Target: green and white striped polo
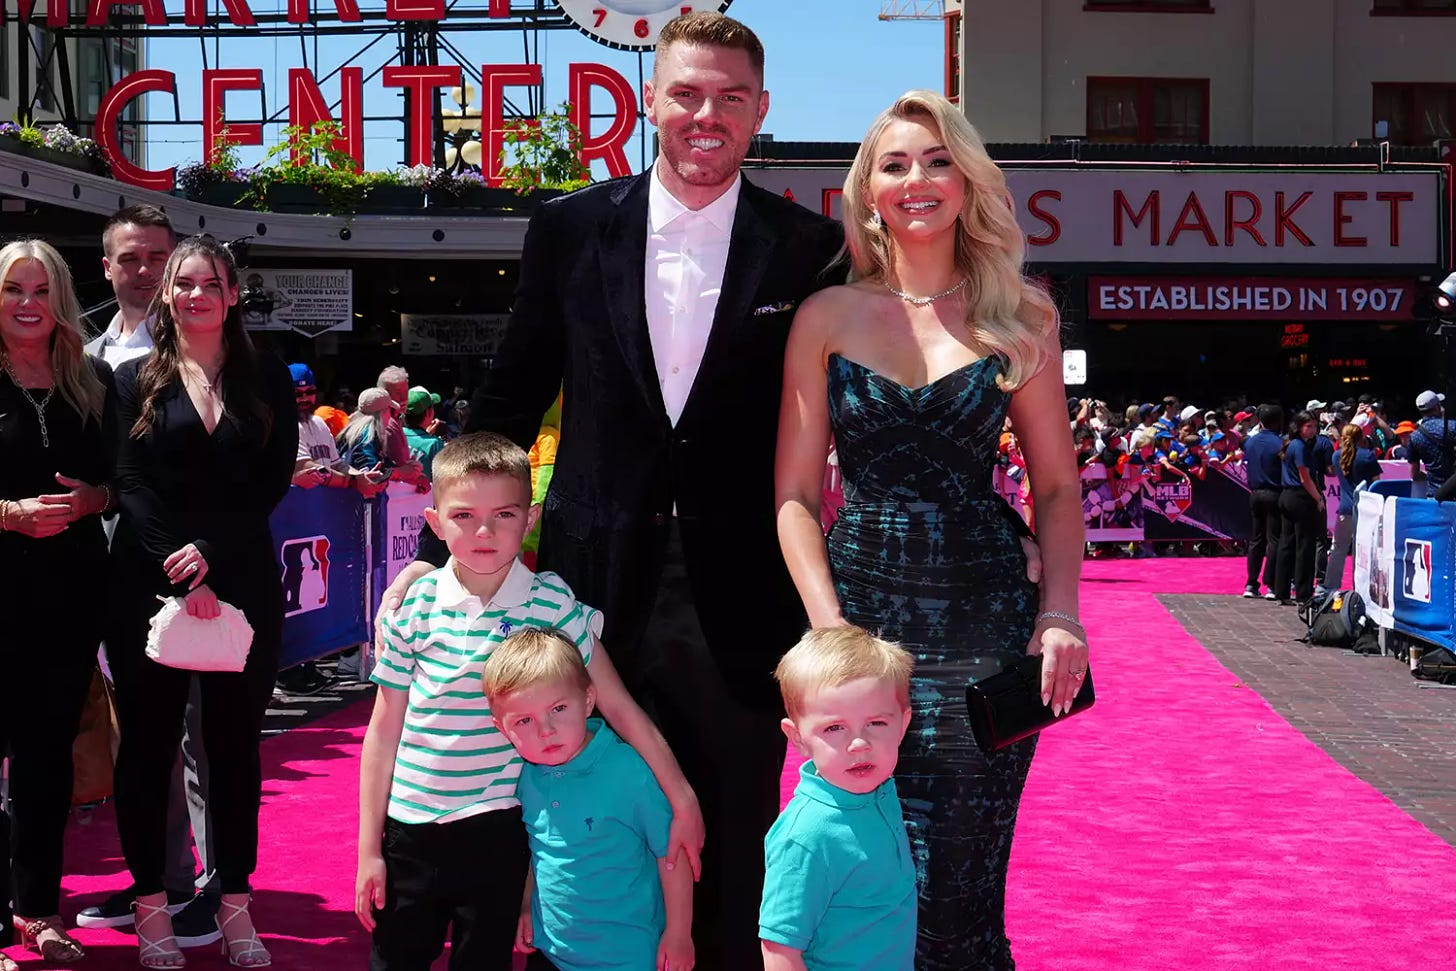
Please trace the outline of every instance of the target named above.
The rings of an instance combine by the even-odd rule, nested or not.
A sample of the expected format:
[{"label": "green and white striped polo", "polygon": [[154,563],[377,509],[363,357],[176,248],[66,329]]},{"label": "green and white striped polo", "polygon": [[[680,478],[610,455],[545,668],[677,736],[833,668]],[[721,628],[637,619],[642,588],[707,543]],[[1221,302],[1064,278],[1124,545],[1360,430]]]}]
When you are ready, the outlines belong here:
[{"label": "green and white striped polo", "polygon": [[399,608],[387,615],[383,624],[384,646],[370,679],[384,688],[408,691],[408,704],[401,738],[396,754],[387,816],[403,823],[451,822],[483,812],[519,806],[516,789],[523,762],[505,735],[494,726],[480,683],[486,659],[512,630],[525,626],[560,628],[578,647],[585,662],[590,662],[594,635],[599,638],[603,622],[601,612],[578,603],[567,584],[553,572],[535,574],[517,559],[497,593],[485,604],[464,589],[455,575],[453,559],[413,584]]}]

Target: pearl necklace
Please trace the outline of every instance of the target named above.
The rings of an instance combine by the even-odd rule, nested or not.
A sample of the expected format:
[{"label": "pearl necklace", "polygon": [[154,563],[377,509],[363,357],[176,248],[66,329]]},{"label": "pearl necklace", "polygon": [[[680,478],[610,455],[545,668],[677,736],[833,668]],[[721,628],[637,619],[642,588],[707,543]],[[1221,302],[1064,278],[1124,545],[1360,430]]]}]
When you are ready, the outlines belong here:
[{"label": "pearl necklace", "polygon": [[11,381],[36,412],[41,434],[43,448],[49,448],[49,438],[45,410],[52,399],[56,389],[54,382],[47,392],[43,399],[37,402],[28,389],[22,383],[16,374],[12,362],[7,358],[4,363],[4,368]]},{"label": "pearl necklace", "polygon": [[886,281],[882,281],[885,288],[902,300],[914,306],[921,307],[927,306],[943,298],[954,294],[965,288],[968,283],[968,278],[963,277],[957,284],[943,291],[932,295],[921,297],[914,296],[893,287]]}]

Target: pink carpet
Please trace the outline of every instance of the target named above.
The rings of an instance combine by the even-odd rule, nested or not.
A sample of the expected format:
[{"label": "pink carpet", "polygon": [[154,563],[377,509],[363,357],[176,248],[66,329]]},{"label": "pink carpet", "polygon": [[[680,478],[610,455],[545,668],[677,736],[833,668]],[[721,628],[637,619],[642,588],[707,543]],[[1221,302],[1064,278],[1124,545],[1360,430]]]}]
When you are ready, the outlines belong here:
[{"label": "pink carpet", "polygon": [[[1094,710],[1045,735],[1033,766],[1013,855],[1007,921],[1020,966],[1024,969],[1314,971],[1447,967],[1456,944],[1456,851],[1308,742],[1190,638],[1153,598],[1159,592],[1234,592],[1242,585],[1242,563],[1232,559],[1089,561],[1082,593],[1100,699]],[[363,704],[263,743],[267,783],[255,911],[278,968],[324,971],[364,967],[367,940],[352,916],[358,749],[369,707]],[[128,883],[116,845],[113,814],[106,808],[69,832],[65,916]],[[133,938],[114,931],[82,931],[90,971],[135,968]],[[190,967],[227,967],[215,950],[189,951]],[[11,949],[26,971],[42,966],[32,955]]]}]

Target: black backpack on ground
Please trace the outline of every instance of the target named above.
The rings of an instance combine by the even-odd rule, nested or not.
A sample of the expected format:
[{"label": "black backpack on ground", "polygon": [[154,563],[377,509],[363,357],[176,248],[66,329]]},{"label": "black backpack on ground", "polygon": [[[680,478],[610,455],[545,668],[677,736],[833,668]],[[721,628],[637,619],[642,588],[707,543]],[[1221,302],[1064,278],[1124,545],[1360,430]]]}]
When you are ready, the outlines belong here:
[{"label": "black backpack on ground", "polygon": [[1369,623],[1361,597],[1353,591],[1328,591],[1317,595],[1299,607],[1299,618],[1309,628],[1302,641],[1312,645],[1345,648],[1352,648]]}]

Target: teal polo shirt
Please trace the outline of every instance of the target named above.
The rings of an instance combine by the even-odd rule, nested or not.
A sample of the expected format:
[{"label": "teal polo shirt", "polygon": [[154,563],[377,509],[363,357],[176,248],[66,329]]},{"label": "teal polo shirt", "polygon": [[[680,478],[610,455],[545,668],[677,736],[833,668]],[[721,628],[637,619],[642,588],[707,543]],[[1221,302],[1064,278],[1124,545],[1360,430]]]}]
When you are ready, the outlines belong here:
[{"label": "teal polo shirt", "polygon": [[913,971],[917,904],[915,872],[894,778],[865,794],[849,793],[821,779],[811,761],[803,764],[794,796],[768,833],[765,843],[766,876],[760,915],[759,938],[799,950],[809,971]]},{"label": "teal polo shirt", "polygon": [[666,919],[657,860],[667,855],[672,812],[667,799],[644,760],[598,717],[587,720],[593,737],[576,757],[560,766],[526,764],[517,787],[532,854],[535,882],[532,904],[534,945],[561,971],[642,971],[653,968]]}]

